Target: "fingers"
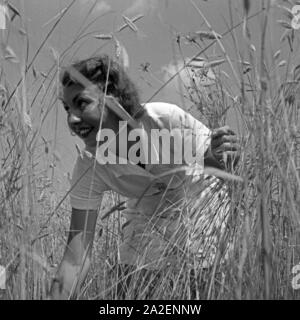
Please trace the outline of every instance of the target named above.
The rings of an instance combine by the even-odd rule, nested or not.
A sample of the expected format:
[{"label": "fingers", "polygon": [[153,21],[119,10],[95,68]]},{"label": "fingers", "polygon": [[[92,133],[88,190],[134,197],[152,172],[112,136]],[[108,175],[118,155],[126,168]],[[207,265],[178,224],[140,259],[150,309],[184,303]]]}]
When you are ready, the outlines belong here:
[{"label": "fingers", "polygon": [[238,151],[240,148],[239,144],[235,143],[227,142],[222,144],[214,151],[217,152],[223,152],[234,151]]},{"label": "fingers", "polygon": [[218,138],[213,138],[211,142],[212,148],[217,148],[224,144],[237,144],[239,143],[239,139],[234,135],[224,135],[220,136],[216,137]]},{"label": "fingers", "polygon": [[238,144],[239,142],[239,140],[235,134],[233,130],[231,130],[229,126],[223,126],[225,127],[218,128],[213,131],[211,141],[211,145],[213,150],[218,148],[222,146],[222,149],[224,149],[223,144],[228,150],[228,145],[225,145],[227,143],[234,144]]},{"label": "fingers", "polygon": [[228,160],[233,161],[238,161],[238,160],[240,156],[238,152],[234,151],[226,151],[228,152],[224,152],[223,155],[225,155]]},{"label": "fingers", "polygon": [[63,287],[63,283],[61,279],[59,278],[54,278],[52,281],[51,289],[50,290],[50,294],[49,298],[52,300],[57,300],[61,299],[62,295]]},{"label": "fingers", "polygon": [[[239,151],[238,152],[236,146],[232,146],[229,148],[232,148],[231,150],[228,150],[228,149],[224,151],[220,150],[218,150],[214,153],[214,157],[221,163],[225,164],[226,168],[228,166],[234,165],[232,166],[235,167],[239,161],[240,156]],[[237,150],[233,150],[234,147]]]},{"label": "fingers", "polygon": [[235,135],[235,132],[228,126],[224,126],[213,130],[212,135],[212,139],[217,138],[224,135]]},{"label": "fingers", "polygon": [[224,126],[213,130],[211,138],[211,151],[214,156],[224,168],[224,169],[230,167],[234,169],[237,164],[239,160],[240,142],[234,131],[228,126]]}]

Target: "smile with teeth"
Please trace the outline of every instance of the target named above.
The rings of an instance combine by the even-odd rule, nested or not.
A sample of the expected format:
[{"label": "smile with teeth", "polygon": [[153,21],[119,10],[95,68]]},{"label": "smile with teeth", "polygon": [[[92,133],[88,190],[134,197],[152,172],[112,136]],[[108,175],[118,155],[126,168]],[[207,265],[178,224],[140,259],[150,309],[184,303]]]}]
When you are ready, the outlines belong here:
[{"label": "smile with teeth", "polygon": [[91,127],[87,128],[81,128],[76,130],[76,134],[83,138],[86,138],[93,129],[94,128]]}]

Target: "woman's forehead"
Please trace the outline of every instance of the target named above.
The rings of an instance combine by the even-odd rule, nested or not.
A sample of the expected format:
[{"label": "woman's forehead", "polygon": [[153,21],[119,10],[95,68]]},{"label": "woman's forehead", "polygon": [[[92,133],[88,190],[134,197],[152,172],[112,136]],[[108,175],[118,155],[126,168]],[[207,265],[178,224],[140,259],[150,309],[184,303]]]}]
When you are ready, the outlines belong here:
[{"label": "woman's forehead", "polygon": [[75,94],[82,93],[86,95],[91,95],[95,98],[99,98],[99,96],[103,95],[103,90],[102,86],[97,85],[92,82],[78,70],[72,66],[62,70],[60,74],[60,83],[62,84],[62,88],[59,93],[62,97],[71,96]]},{"label": "woman's forehead", "polygon": [[87,87],[83,87],[81,84],[75,83],[73,83],[68,86],[62,86],[60,91],[59,94],[59,98],[64,101],[70,100],[74,98],[75,96],[80,95],[91,98],[92,100],[95,99],[99,99],[103,94],[103,92],[99,91],[101,90],[94,85],[91,85]]},{"label": "woman's forehead", "polygon": [[84,88],[79,84],[73,83],[67,86],[62,86],[60,87],[59,96],[60,99],[65,101],[71,98],[77,94],[83,92],[85,88]]}]

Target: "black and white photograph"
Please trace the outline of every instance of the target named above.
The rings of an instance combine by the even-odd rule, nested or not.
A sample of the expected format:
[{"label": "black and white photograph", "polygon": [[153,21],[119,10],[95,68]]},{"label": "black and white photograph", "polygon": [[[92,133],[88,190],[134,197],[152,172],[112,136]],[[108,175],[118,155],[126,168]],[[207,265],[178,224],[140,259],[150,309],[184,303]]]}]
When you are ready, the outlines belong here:
[{"label": "black and white photograph", "polygon": [[[0,304],[14,300],[90,300],[96,303],[95,317],[128,317],[146,315],[201,315],[207,300],[300,300],[300,1],[286,0],[0,0]],[[218,305],[210,304],[211,310],[218,311]]]}]

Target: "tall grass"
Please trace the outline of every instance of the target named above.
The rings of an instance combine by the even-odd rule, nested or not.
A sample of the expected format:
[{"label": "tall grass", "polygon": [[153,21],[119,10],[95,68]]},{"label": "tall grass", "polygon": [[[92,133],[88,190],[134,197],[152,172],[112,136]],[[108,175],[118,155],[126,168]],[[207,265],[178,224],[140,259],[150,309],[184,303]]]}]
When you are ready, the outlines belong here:
[{"label": "tall grass", "polygon": [[[190,44],[196,51],[191,61],[207,54],[212,46],[218,48],[218,58],[209,62],[217,76],[215,85],[204,90],[198,88],[191,75],[190,85],[182,88],[182,93],[200,112],[202,120],[212,127],[225,125],[229,108],[241,119],[243,129],[241,133],[241,160],[234,174],[241,177],[243,182],[213,177],[214,172],[208,171],[202,182],[191,186],[182,204],[181,223],[189,227],[188,241],[199,253],[194,255],[188,247],[183,251],[177,250],[176,262],[144,277],[143,265],[133,272],[126,298],[148,299],[149,289],[154,299],[299,299],[299,291],[292,288],[292,267],[300,262],[299,224],[300,220],[300,176],[299,66],[293,64],[297,53],[296,31],[281,22],[284,27],[282,41],[289,44],[289,50],[279,51],[271,47],[266,39],[271,35],[270,25],[274,16],[270,1],[262,1],[262,8],[256,13],[250,14],[249,1],[242,2],[244,15],[238,23],[234,23],[234,7],[229,0],[230,21],[225,21],[229,29],[220,36],[215,33],[214,27],[205,15],[205,6],[201,7],[194,1],[189,4],[199,13],[199,25],[204,23],[202,38],[193,38]],[[18,57],[9,45],[10,38],[9,33],[2,37],[3,64],[7,66],[1,70],[0,149],[1,161],[0,190],[0,264],[7,267],[6,290],[0,290],[0,298],[5,299],[45,299],[56,268],[63,254],[69,222],[70,207],[68,201],[68,194],[57,189],[55,182],[55,166],[59,160],[53,140],[45,140],[41,133],[44,124],[52,109],[57,107],[58,81],[57,77],[59,66],[70,61],[88,37],[95,37],[104,41],[99,50],[112,43],[116,46],[119,59],[126,64],[126,53],[116,37],[123,29],[119,27],[114,35],[101,35],[88,31],[94,21],[89,18],[96,0],[81,24],[75,37],[60,55],[53,49],[53,64],[46,73],[37,71],[33,65],[66,15],[71,12],[74,0],[53,21],[53,26],[29,61],[28,53],[30,42],[24,22],[24,8],[16,8],[24,40]],[[100,210],[93,251],[93,261],[89,275],[77,298],[94,299],[113,299],[118,298],[116,289],[120,278],[120,270],[115,267],[118,258],[117,253],[121,238],[122,210],[110,210],[124,199],[113,193],[107,193]],[[258,43],[253,43],[250,23],[254,18],[261,22],[261,32]],[[174,253],[180,239],[179,232],[170,239],[166,251]],[[10,83],[9,76],[4,70],[18,70],[19,80]],[[290,18],[290,7],[280,7],[283,19]],[[234,47],[235,55],[225,49],[228,43]],[[12,21],[9,28],[16,31],[17,21]],[[31,110],[40,110],[40,104],[44,106],[37,116]],[[230,76],[221,69],[226,63]],[[243,37],[237,37],[237,31],[243,29]],[[152,98],[167,84],[163,84],[154,94]],[[209,265],[203,269],[204,260]]]}]

